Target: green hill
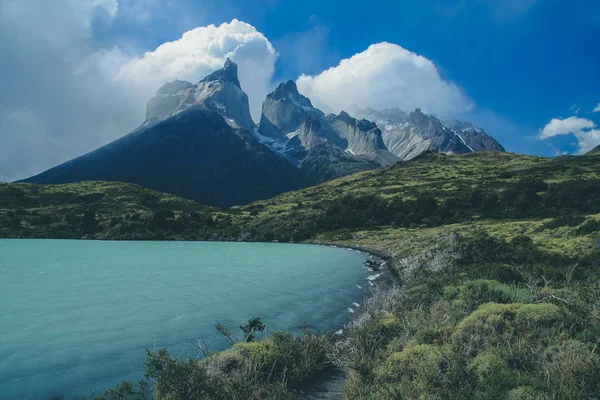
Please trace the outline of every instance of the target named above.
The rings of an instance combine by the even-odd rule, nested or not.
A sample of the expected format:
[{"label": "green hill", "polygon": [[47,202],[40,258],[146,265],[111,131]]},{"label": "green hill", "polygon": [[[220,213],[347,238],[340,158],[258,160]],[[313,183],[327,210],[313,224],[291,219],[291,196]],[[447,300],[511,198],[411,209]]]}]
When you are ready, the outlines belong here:
[{"label": "green hill", "polygon": [[[550,159],[506,153],[483,152],[454,157],[433,153],[427,153],[412,161],[389,168],[355,174],[307,189],[282,194],[275,198],[225,210],[201,206],[194,202],[124,183],[87,182],[59,185],[0,184],[0,236],[78,238],[84,236],[109,239],[155,238],[160,239],[205,239],[279,241],[342,240],[354,231],[382,227],[406,228],[431,227],[487,220],[501,221],[587,215],[600,212],[600,196],[591,196],[600,192],[600,158],[594,155]],[[83,232],[77,221],[86,212],[95,214],[96,223],[93,229]]]},{"label": "green hill", "polygon": [[163,231],[177,229],[175,219],[187,222],[189,226],[200,231],[206,222],[215,231],[214,215],[218,215],[217,209],[200,205],[193,201],[143,188],[137,185],[115,182],[82,182],[80,183],[53,185],[38,185],[22,183],[0,183],[0,237],[47,238],[80,238],[84,236],[102,239],[150,239],[155,237],[170,238]]}]

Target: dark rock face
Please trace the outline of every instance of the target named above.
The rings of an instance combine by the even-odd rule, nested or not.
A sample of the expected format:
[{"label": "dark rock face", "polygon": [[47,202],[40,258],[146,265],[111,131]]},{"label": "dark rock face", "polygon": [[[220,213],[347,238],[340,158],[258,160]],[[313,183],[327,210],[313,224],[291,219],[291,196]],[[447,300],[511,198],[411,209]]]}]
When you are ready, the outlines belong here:
[{"label": "dark rock face", "polygon": [[238,78],[238,66],[228,58],[227,59],[223,68],[212,73],[202,80],[201,83],[212,82],[218,82],[225,83],[230,82],[241,90],[241,85]]},{"label": "dark rock face", "polygon": [[345,175],[378,168],[381,166],[375,162],[354,156],[328,143],[324,142],[302,153],[302,159],[299,164],[299,168],[305,184],[310,185],[319,184]]},{"label": "dark rock face", "polygon": [[446,120],[445,123],[462,137],[468,146],[474,151],[492,151],[505,152],[504,147],[500,145],[500,143],[486,133],[481,129],[470,123],[453,120]]},{"label": "dark rock face", "polygon": [[30,183],[53,184],[83,181],[118,181],[134,183],[145,187],[195,200],[203,204],[225,207],[272,197],[282,192],[298,188],[300,179],[298,170],[284,159],[274,154],[245,130],[232,128],[220,115],[203,109],[191,109],[147,128],[136,131],[99,149],[26,180]]}]

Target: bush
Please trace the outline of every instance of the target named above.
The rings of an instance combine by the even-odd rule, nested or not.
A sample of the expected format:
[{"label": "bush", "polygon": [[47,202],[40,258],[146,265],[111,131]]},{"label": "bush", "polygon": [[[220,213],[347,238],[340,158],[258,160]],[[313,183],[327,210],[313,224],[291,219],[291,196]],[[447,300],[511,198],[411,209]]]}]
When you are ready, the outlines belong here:
[{"label": "bush", "polygon": [[509,390],[516,386],[517,379],[513,371],[511,371],[504,357],[497,351],[493,349],[481,353],[472,360],[469,365],[469,371],[472,375],[476,386],[475,397],[482,400],[505,399]]},{"label": "bush", "polygon": [[469,355],[473,356],[485,349],[498,346],[505,346],[518,340],[527,340],[526,345],[533,346],[538,345],[537,340],[550,336],[557,327],[560,317],[560,313],[557,306],[550,304],[507,304],[489,303],[480,307],[458,325],[452,339],[456,345],[463,349]]},{"label": "bush", "polygon": [[471,312],[481,304],[490,302],[507,304],[508,303],[526,303],[531,302],[531,293],[527,290],[503,284],[497,281],[480,279],[468,281],[458,286],[445,286],[443,298],[449,300],[454,301],[456,305],[460,305],[464,309]]}]

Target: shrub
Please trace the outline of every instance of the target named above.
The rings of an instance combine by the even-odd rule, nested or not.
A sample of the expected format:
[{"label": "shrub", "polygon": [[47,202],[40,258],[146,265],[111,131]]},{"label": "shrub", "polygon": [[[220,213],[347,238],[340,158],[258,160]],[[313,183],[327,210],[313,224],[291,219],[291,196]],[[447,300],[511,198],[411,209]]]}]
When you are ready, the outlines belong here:
[{"label": "shrub", "polygon": [[544,353],[544,368],[547,378],[547,386],[552,398],[573,399],[590,398],[600,393],[600,359],[591,346],[575,340],[568,340],[557,345],[549,347]]},{"label": "shrub", "polygon": [[436,392],[440,394],[440,389],[444,384],[446,378],[444,374],[448,369],[446,349],[436,345],[417,345],[408,347],[401,352],[392,354],[381,367],[376,370],[377,380],[383,386],[379,393],[385,393],[390,398],[394,398],[400,394],[409,398],[436,397]]},{"label": "shrub", "polygon": [[509,391],[508,396],[508,400],[547,400],[548,397],[544,393],[537,390],[530,386],[521,386],[516,388]]},{"label": "shrub", "polygon": [[468,371],[472,374],[476,387],[475,397],[479,399],[505,399],[509,390],[515,386],[516,380],[513,371],[510,370],[508,364],[498,351],[492,349],[481,353],[470,362]]},{"label": "shrub", "polygon": [[446,286],[444,290],[444,299],[457,301],[470,312],[475,309],[478,305],[489,302],[500,303],[514,303],[518,302],[523,303],[531,302],[531,294],[529,291],[512,286],[506,285],[494,280],[472,280],[458,286]]},{"label": "shrub", "polygon": [[555,328],[560,319],[560,313],[557,306],[550,304],[507,304],[489,303],[480,307],[459,324],[453,336],[454,343],[465,350],[469,355],[475,355],[481,350],[497,346],[504,346],[519,339],[526,339],[529,345],[537,345],[536,340],[550,335]]}]

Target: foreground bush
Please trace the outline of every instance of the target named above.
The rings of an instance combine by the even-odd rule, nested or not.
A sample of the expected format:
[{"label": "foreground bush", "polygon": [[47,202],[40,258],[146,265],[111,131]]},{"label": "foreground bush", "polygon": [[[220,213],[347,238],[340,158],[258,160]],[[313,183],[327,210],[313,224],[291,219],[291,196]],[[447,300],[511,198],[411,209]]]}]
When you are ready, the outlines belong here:
[{"label": "foreground bush", "polygon": [[136,386],[130,382],[124,382],[116,388],[95,399],[98,400],[135,400],[139,399],[182,400],[208,400],[289,399],[305,382],[332,365],[327,356],[331,351],[331,338],[324,335],[315,335],[307,331],[297,337],[288,332],[274,332],[271,336],[256,342],[237,342],[231,349],[213,354],[204,359],[190,359],[183,361],[172,358],[166,349],[153,353],[148,352],[146,363],[146,379]]}]

